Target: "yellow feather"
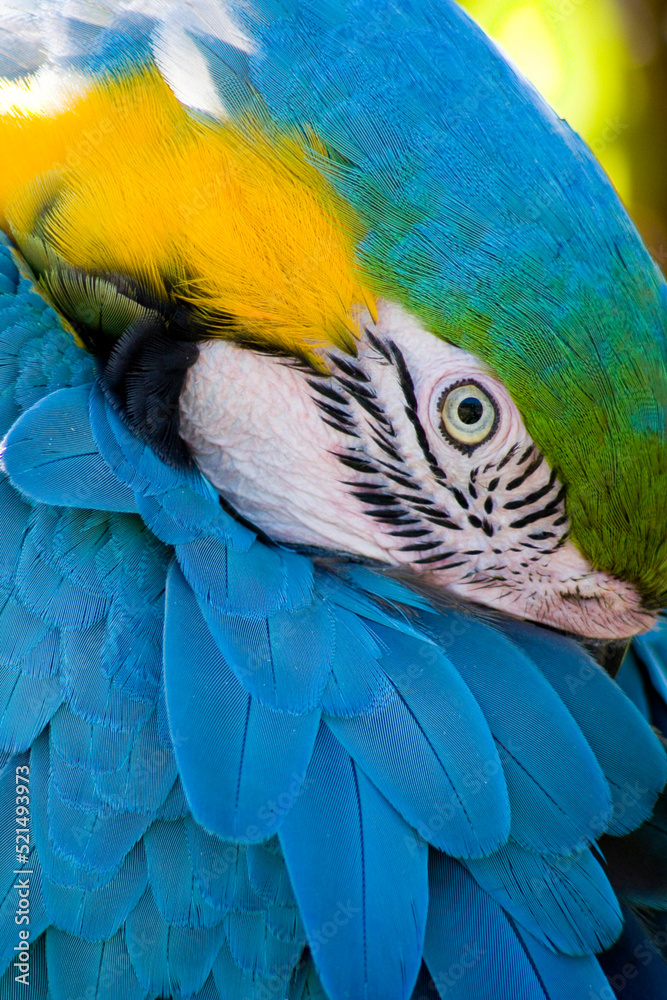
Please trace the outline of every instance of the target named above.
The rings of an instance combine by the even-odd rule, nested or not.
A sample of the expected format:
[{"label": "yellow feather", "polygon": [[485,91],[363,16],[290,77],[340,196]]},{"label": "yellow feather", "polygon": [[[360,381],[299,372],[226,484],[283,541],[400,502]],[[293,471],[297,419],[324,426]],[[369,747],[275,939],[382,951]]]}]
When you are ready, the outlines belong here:
[{"label": "yellow feather", "polygon": [[217,124],[193,116],[181,106],[156,70],[146,68],[124,79],[99,83],[61,112],[49,115],[15,110],[0,116],[0,146],[5,152],[0,167],[0,219],[29,260],[40,240],[67,263],[89,272],[108,272],[130,276],[160,300],[185,302],[214,335],[230,336],[226,317],[231,315],[237,336],[315,359],[317,349],[333,344],[353,351],[359,308],[375,309],[358,273],[354,249],[361,230],[349,207],[338,198],[295,137],[279,135],[260,120]]}]

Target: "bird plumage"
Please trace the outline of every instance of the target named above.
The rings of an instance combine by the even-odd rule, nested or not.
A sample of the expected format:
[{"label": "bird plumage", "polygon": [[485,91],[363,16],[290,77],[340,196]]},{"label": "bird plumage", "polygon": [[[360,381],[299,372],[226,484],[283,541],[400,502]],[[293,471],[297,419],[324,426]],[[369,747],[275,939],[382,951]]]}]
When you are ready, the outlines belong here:
[{"label": "bird plumage", "polygon": [[[330,548],[275,543],[270,518],[258,531],[179,435],[185,387],[210,346],[258,358],[257,368],[302,389],[351,445],[330,465],[362,498],[359,516],[376,545],[382,530],[423,531],[422,520],[470,540],[491,537],[473,505],[524,485],[541,499],[560,496],[581,558],[656,606],[665,590],[665,286],[591,155],[452,3],[260,2],[252,10],[220,3],[43,5],[45,35],[19,5],[5,27],[19,41],[0,47],[7,73],[64,81],[60,101],[27,116],[13,102],[28,92],[11,83],[0,131],[12,148],[0,169],[0,195],[9,245],[0,245],[0,419],[3,433],[2,537],[0,538],[0,779],[4,815],[13,815],[18,780],[26,780],[30,800],[29,850],[7,840],[0,902],[1,997],[407,999],[435,989],[440,998],[588,1000],[607,997],[611,988],[597,956],[623,931],[620,901],[644,909],[646,935],[666,905],[660,872],[632,866],[633,843],[660,859],[667,756],[651,725],[663,719],[666,669],[664,629],[636,639],[619,678],[638,708],[577,641],[387,574],[343,542]],[[475,445],[448,452],[427,424],[429,364],[464,371],[523,447],[503,450],[490,436],[489,465],[524,461],[523,470],[467,475]],[[15,868],[30,871],[29,994],[18,993]],[[647,989],[658,989],[659,945],[645,967],[636,951],[641,935],[629,914],[613,960],[632,954]],[[289,473],[291,452],[279,450],[304,429],[284,412],[276,449]],[[232,203],[201,189],[223,162]],[[279,399],[243,389],[239,413]],[[422,533],[400,544],[429,546]]]}]

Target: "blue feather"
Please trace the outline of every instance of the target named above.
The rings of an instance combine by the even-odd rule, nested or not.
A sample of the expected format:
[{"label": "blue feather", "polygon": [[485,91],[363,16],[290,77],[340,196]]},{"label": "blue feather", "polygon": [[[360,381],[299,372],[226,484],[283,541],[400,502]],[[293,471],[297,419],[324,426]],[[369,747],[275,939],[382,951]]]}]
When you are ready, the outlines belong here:
[{"label": "blue feather", "polygon": [[58,885],[43,874],[42,889],[45,909],[50,922],[61,930],[91,942],[109,939],[120,929],[146,889],[148,876],[143,845],[141,840],[126,856],[119,870],[106,885],[94,890],[89,890]]},{"label": "blue feather", "polygon": [[15,977],[20,973],[11,963],[4,975],[0,977],[0,995],[5,1000],[53,1000],[53,996],[49,988],[45,949],[45,933],[38,938],[31,940],[30,948],[30,962],[28,986],[23,982],[17,982]]},{"label": "blue feather", "polygon": [[[393,685],[391,698],[377,710],[357,718],[341,719],[326,718],[328,726],[382,793],[425,840],[460,856],[475,856],[496,850],[509,836],[510,812],[502,767],[484,716],[456,670],[436,646],[378,626],[373,631],[386,648],[381,664]],[[489,775],[483,785],[474,779],[478,773]]]},{"label": "blue feather", "polygon": [[556,955],[518,927],[514,920],[486,893],[457,861],[437,851],[431,851],[429,874],[430,902],[424,950],[424,958],[441,997],[452,996],[459,1000],[580,1000],[609,996],[607,982],[595,958]]},{"label": "blue feather", "polygon": [[616,682],[637,708],[645,719],[650,722],[652,718],[651,706],[647,689],[643,675],[643,665],[634,648],[634,642],[627,651],[616,678]]},{"label": "blue feather", "polygon": [[4,750],[14,753],[27,750],[58,708],[63,698],[59,677],[34,677],[20,671],[0,667],[0,746]]},{"label": "blue feather", "polygon": [[203,605],[210,605],[214,611],[251,615],[266,615],[278,610],[298,610],[307,606],[311,599],[313,576],[312,562],[306,557],[281,549],[270,547],[257,540],[247,551],[240,553],[233,550],[211,536],[177,547],[176,552],[183,573]]},{"label": "blue feather", "polygon": [[[26,411],[46,396],[61,389],[90,384],[97,374],[96,363],[89,353],[75,344],[70,334],[64,330],[54,312],[46,308],[38,324],[40,335],[31,339],[20,352],[15,388],[15,399],[20,411]],[[39,298],[33,294],[31,298]]]},{"label": "blue feather", "polygon": [[153,898],[166,923],[186,927],[214,927],[222,921],[224,912],[209,905],[202,895],[193,871],[193,865],[190,858],[185,824],[182,819],[172,822],[157,821],[153,823],[144,836],[144,841]]},{"label": "blue feather", "polygon": [[162,740],[158,732],[157,712],[153,712],[137,734],[128,758],[118,770],[101,772],[95,776],[94,783],[101,800],[117,810],[153,813],[161,806],[177,778],[177,769],[172,747]]},{"label": "blue feather", "polygon": [[108,536],[110,515],[105,512],[95,512],[76,509],[59,509],[38,503],[34,509],[29,522],[29,541],[49,567],[76,585],[93,594],[104,593],[95,564],[97,555],[104,546]]},{"label": "blue feather", "polygon": [[150,815],[130,812],[118,813],[77,809],[62,800],[51,782],[47,800],[48,818],[48,834],[53,843],[54,852],[61,857],[74,863],[76,867],[90,870],[109,877],[116,872],[127,854],[145,831],[151,820]]},{"label": "blue feather", "polygon": [[86,890],[97,890],[108,884],[118,872],[123,859],[116,867],[105,872],[101,872],[82,865],[78,860],[63,858],[56,850],[50,834],[47,804],[50,774],[49,732],[44,732],[33,743],[30,754],[31,782],[33,793],[31,818],[34,838],[43,871],[47,878],[58,885]]},{"label": "blue feather", "polygon": [[284,942],[290,942],[298,940],[305,944],[305,932],[296,903],[289,905],[270,905],[264,910],[263,915],[269,930],[275,937]]},{"label": "blue feather", "polygon": [[[329,999],[322,986],[313,963],[310,961],[301,963],[301,975],[295,982],[292,989],[289,994],[289,1000],[329,1000]],[[413,998],[421,1000],[428,1000],[415,991]]]},{"label": "blue feather", "polygon": [[244,845],[225,840],[208,833],[189,816],[185,820],[189,850],[195,878],[198,888],[206,902],[216,909],[225,912],[232,909],[243,911],[260,911],[264,905],[263,901],[257,896],[249,880],[246,856],[248,848]]},{"label": "blue feather", "polygon": [[15,423],[6,440],[5,465],[11,480],[21,492],[40,502],[60,506],[85,507],[108,511],[137,511],[135,496],[113,473],[99,453],[91,433],[88,412],[89,386],[82,386],[53,393],[36,404]]},{"label": "blue feather", "polygon": [[[118,870],[125,857],[145,831],[151,820],[150,814],[113,811],[109,806],[96,800],[86,782],[91,780],[80,771],[79,797],[73,805],[62,797],[58,789],[55,771],[51,771],[47,732],[33,746],[33,755],[37,754],[35,763],[38,773],[36,784],[41,786],[44,799],[35,809],[35,827],[40,853],[47,875],[60,884],[77,884],[86,888],[96,888],[107,883]],[[74,868],[80,870],[82,881],[71,881],[67,866],[62,870],[57,862],[58,858],[74,863]],[[100,883],[84,881],[86,871],[98,873],[104,877]],[[66,766],[59,762],[60,769]]]},{"label": "blue feather", "polygon": [[178,819],[186,818],[190,812],[180,778],[177,778],[169,793],[164,801],[156,812],[156,819],[171,821]]},{"label": "blue feather", "polygon": [[[165,634],[165,686],[170,728],[181,779],[195,819],[209,831],[225,838],[251,842],[267,839],[275,830],[299,793],[315,741],[319,720],[318,711],[299,716],[273,711],[248,695],[224,661],[206,625],[195,597],[175,563],[170,569],[167,586]],[[211,796],[210,773],[216,774],[216,796]],[[274,752],[277,745],[282,749],[279,755]]]},{"label": "blue feather", "polygon": [[346,583],[335,575],[316,568],[315,579],[315,587],[318,594],[332,604],[362,618],[423,641],[427,637],[414,624],[402,609],[394,609],[394,613],[387,613],[369,594]]},{"label": "blue feather", "polygon": [[303,789],[280,829],[279,837],[314,961],[331,1000],[347,997],[404,1000],[409,997],[420,967],[427,902],[427,861],[425,844],[384,799],[346,753],[326,726],[322,725]]},{"label": "blue feather", "polygon": [[126,925],[127,948],[135,971],[144,989],[153,995],[169,996],[173,993],[187,997],[201,988],[207,979],[224,938],[223,928],[221,924],[215,927],[194,929],[169,925],[164,921],[149,888],[128,918]]},{"label": "blue feather", "polygon": [[289,610],[276,611],[265,617],[248,617],[216,611],[205,603],[200,603],[206,622],[226,663],[246,690],[259,701],[272,708],[298,714],[310,712],[318,706],[330,673],[329,658],[335,635],[330,615],[323,602],[316,598],[309,607],[297,611]]},{"label": "blue feather", "polygon": [[153,710],[154,700],[149,697],[140,699],[128,696],[105,675],[102,658],[102,649],[106,631],[106,623],[102,621],[83,631],[64,633],[62,643],[63,673],[67,704],[74,713],[95,724],[125,731],[135,730],[144,724]]},{"label": "blue feather", "polygon": [[252,888],[261,898],[263,902],[270,905],[293,906],[296,902],[278,838],[274,838],[261,844],[248,845],[247,856],[248,875]]},{"label": "blue feather", "polygon": [[12,584],[16,571],[25,533],[27,529],[31,509],[22,499],[19,494],[10,484],[6,477],[0,475],[0,516],[2,520],[3,530],[0,539],[0,587],[4,589]]},{"label": "blue feather", "polygon": [[29,534],[23,546],[16,577],[16,595],[29,610],[49,625],[66,630],[84,629],[103,618],[108,608],[108,600],[103,593],[87,591],[47,564]]},{"label": "blue feather", "polygon": [[571,955],[585,955],[604,950],[612,945],[623,929],[619,905],[601,867],[589,850],[559,858],[549,858],[527,851],[511,841],[497,852],[484,858],[465,860],[465,865],[482,888],[487,892],[526,930],[552,950]]},{"label": "blue feather", "polygon": [[344,578],[368,593],[394,605],[397,611],[402,611],[403,606],[410,608],[414,608],[429,612],[433,610],[432,606],[428,599],[412,590],[399,581],[385,574],[359,565],[351,564],[343,567],[342,574]]},{"label": "blue feather", "polygon": [[[192,995],[192,1000],[222,1000],[221,994],[218,992],[212,972],[211,972],[202,988],[197,993]],[[248,1000],[253,1000],[249,996]]]},{"label": "blue feather", "polygon": [[87,1000],[109,1000],[110,996],[121,997],[125,1000],[145,1000],[146,991],[138,980],[130,961],[124,935],[120,931],[107,941],[88,942],[81,938],[50,927],[46,934],[46,956],[49,978],[49,986],[54,1000],[68,1000],[85,996]]},{"label": "blue feather", "polygon": [[88,771],[78,766],[69,764],[55,753],[51,751],[50,758],[51,767],[50,778],[54,790],[63,802],[82,811],[90,811],[108,815],[116,811],[108,807],[101,799],[95,787],[92,774]]},{"label": "blue feather", "polygon": [[73,713],[67,705],[61,705],[50,721],[50,734],[52,751],[67,763],[81,768],[94,774],[98,772],[115,771],[127,760],[136,736],[135,730],[117,730],[89,722],[80,716]]},{"label": "blue feather", "polygon": [[261,976],[283,975],[292,970],[298,961],[305,945],[305,937],[295,937],[284,941],[272,933],[263,914],[258,912],[230,912],[225,919],[224,924],[227,941],[234,962],[245,972],[257,973]]},{"label": "blue feather", "polygon": [[[635,707],[603,669],[575,641],[559,636],[557,641],[546,631],[527,624],[508,621],[501,626],[504,633],[532,658],[572,714],[603,770],[611,791],[613,809],[607,832],[616,835],[623,835],[633,830],[651,815],[657,796],[667,780],[667,756],[660,742]],[[603,831],[599,828],[593,832],[598,834]]]},{"label": "blue feather", "polygon": [[284,996],[291,972],[291,968],[277,967],[273,973],[262,975],[258,969],[243,969],[233,958],[228,942],[224,940],[214,963],[212,972],[219,996],[224,1000],[266,1000],[275,996],[276,1000]]},{"label": "blue feather", "polygon": [[0,592],[0,661],[7,664],[14,664],[25,659],[45,637],[48,631],[48,626],[37,616],[31,612],[13,596]]},{"label": "blue feather", "polygon": [[56,679],[59,675],[61,665],[59,635],[55,629],[51,629],[44,636],[23,658],[19,659],[14,658],[11,665],[24,676],[36,680],[50,681]]},{"label": "blue feather", "polygon": [[[549,854],[564,854],[583,849],[599,835],[611,818],[611,799],[608,785],[593,753],[577,725],[552,687],[520,649],[495,630],[473,618],[454,611],[449,611],[433,620],[433,628],[450,638],[457,630],[463,639],[449,643],[448,653],[481,707],[497,743],[509,794],[512,813],[512,838],[527,849]],[[483,770],[473,772],[476,780],[484,786],[486,774]]]},{"label": "blue feather", "polygon": [[667,706],[667,627],[663,619],[656,627],[646,634],[636,636],[633,641],[633,646],[637,655],[645,665],[654,688]]},{"label": "blue feather", "polygon": [[182,545],[193,541],[198,538],[200,533],[196,528],[181,527],[166,510],[158,498],[137,493],[137,506],[139,514],[146,525],[165,545]]},{"label": "blue feather", "polygon": [[339,717],[352,717],[376,711],[393,696],[394,690],[386,675],[379,664],[382,649],[363,619],[343,608],[333,605],[331,609],[335,627],[335,638],[330,655],[331,674],[322,698],[323,713]]},{"label": "blue feather", "polygon": [[[4,294],[15,294],[19,279],[19,273],[8,246],[4,245],[0,245],[0,272],[9,284],[9,286]],[[0,244],[5,244],[3,239]]]},{"label": "blue feather", "polygon": [[158,694],[162,664],[163,596],[152,605],[147,605],[133,615],[128,614],[123,606],[126,602],[120,600],[114,603],[107,618],[105,634],[100,651],[100,667],[105,676],[110,680],[112,689],[117,689],[131,701],[146,701],[154,704]]}]

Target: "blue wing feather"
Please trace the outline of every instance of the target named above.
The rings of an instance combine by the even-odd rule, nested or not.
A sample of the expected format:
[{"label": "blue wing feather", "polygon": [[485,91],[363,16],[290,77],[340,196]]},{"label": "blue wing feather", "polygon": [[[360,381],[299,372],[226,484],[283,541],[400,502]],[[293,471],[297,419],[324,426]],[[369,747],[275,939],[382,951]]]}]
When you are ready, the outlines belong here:
[{"label": "blue wing feather", "polygon": [[[343,719],[327,718],[327,725],[384,795],[425,840],[459,856],[476,856],[495,850],[508,838],[510,823],[510,812],[503,772],[486,720],[467,686],[441,651],[435,645],[374,625],[374,633],[386,647],[381,663],[392,684],[392,696],[378,710],[357,718]],[[477,771],[489,776],[483,787],[473,779]],[[413,781],[415,773],[420,774],[420,782]]]},{"label": "blue wing feather", "polygon": [[595,958],[557,955],[519,928],[511,916],[480,888],[472,877],[456,860],[431,850],[429,874],[430,900],[424,951],[424,958],[441,997],[456,996],[457,1000],[580,1000],[608,995],[608,984]]},{"label": "blue wing feather", "polygon": [[225,919],[224,925],[227,943],[234,962],[245,972],[266,977],[291,971],[297,963],[305,945],[305,937],[295,936],[282,939],[272,933],[263,913],[255,912],[230,912]]},{"label": "blue wing feather", "polygon": [[[527,849],[549,854],[567,854],[590,844],[610,820],[612,807],[609,787],[593,753],[567,709],[552,687],[523,653],[494,629],[454,610],[433,619],[433,629],[445,631],[458,627],[466,641],[450,642],[448,652],[482,709],[496,741],[507,783],[512,813],[512,837]],[[475,774],[479,781],[485,781],[485,772]]]},{"label": "blue wing feather", "polygon": [[292,906],[296,904],[294,894],[278,838],[273,838],[261,844],[248,845],[247,852],[248,878],[253,889],[261,898],[266,905]]},{"label": "blue wing feather", "polygon": [[64,634],[62,642],[63,666],[63,681],[66,693],[65,699],[71,711],[90,722],[106,727],[127,731],[138,728],[144,724],[154,709],[154,699],[147,697],[141,699],[129,697],[107,677],[103,668],[102,648],[106,635],[106,622],[102,621],[88,629]]},{"label": "blue wing feather", "polygon": [[[509,620],[501,625],[503,631],[530,656],[568,708],[595,754],[609,784],[614,806],[607,832],[617,835],[627,834],[650,816],[657,796],[667,780],[667,756],[659,740],[635,707],[608,675],[575,641],[560,636],[556,644],[549,632],[530,625]],[[641,782],[636,781],[638,773],[642,775]],[[618,733],[624,733],[624,738],[620,741]]]},{"label": "blue wing feather", "polygon": [[224,1000],[235,1000],[240,997],[244,1000],[262,1000],[267,997],[282,997],[290,978],[291,969],[284,966],[278,967],[269,975],[262,975],[257,968],[246,969],[241,967],[233,958],[229,944],[225,938],[216,957],[212,972],[219,996]]},{"label": "blue wing feather", "polygon": [[364,776],[327,727],[322,725],[303,789],[279,831],[280,841],[315,963],[331,1000],[352,996],[362,998],[380,996],[385,1000],[405,1000],[410,996],[420,965],[427,901],[427,869],[426,846]]},{"label": "blue wing feather", "polygon": [[50,926],[46,934],[46,955],[49,977],[49,986],[54,1000],[69,1000],[84,996],[93,1000],[107,1000],[113,988],[115,995],[125,1000],[145,1000],[146,991],[137,978],[129,958],[124,936],[120,931],[109,940],[90,942]]},{"label": "blue wing feather", "polygon": [[20,671],[0,667],[0,745],[2,749],[14,753],[27,750],[58,708],[63,698],[59,677],[34,677]]},{"label": "blue wing feather", "polygon": [[466,860],[464,864],[482,888],[487,892],[526,930],[552,950],[570,955],[589,955],[609,948],[622,932],[622,921],[620,907],[600,865],[589,850],[559,858],[549,858],[527,851],[511,841],[497,852],[484,858]]},{"label": "blue wing feather", "polygon": [[248,692],[262,703],[275,709],[300,714],[313,711],[319,705],[330,671],[330,649],[335,635],[331,619],[323,602],[315,599],[309,607],[299,610],[277,611],[265,617],[248,617],[216,611],[204,603],[202,609],[206,622],[225,661]]},{"label": "blue wing feather", "polygon": [[185,824],[183,820],[169,822],[159,821],[153,823],[143,837],[153,898],[166,924],[193,928],[217,926],[222,921],[225,911],[210,905],[203,897],[194,874],[192,862],[190,858]]},{"label": "blue wing feather", "polygon": [[6,440],[5,465],[10,478],[19,490],[39,502],[59,506],[85,507],[98,510],[136,512],[137,506],[133,492],[118,480],[99,453],[91,434],[88,413],[90,390],[87,385],[55,392],[40,400],[15,423]]},{"label": "blue wing feather", "polygon": [[189,816],[185,823],[189,849],[196,883],[204,899],[213,907],[220,911],[235,910],[260,910],[262,905],[249,880],[246,856],[249,849],[244,845],[224,840],[206,831]]},{"label": "blue wing feather", "polygon": [[369,713],[380,708],[393,696],[394,690],[379,662],[382,652],[381,647],[372,634],[368,625],[356,615],[341,607],[332,604],[332,613],[335,625],[335,636],[330,653],[330,674],[327,687],[322,696],[322,706],[324,714],[345,718]]},{"label": "blue wing feather", "polygon": [[[259,703],[244,690],[221,656],[202,615],[194,595],[177,566],[173,565],[168,576],[165,636],[165,685],[170,728],[181,777],[195,820],[221,837],[249,842],[264,840],[274,832],[299,791],[310,759],[319,723],[319,711],[297,716],[275,711]],[[216,797],[210,795],[210,773],[216,774]],[[276,745],[282,749],[279,755],[274,754]],[[281,796],[289,800],[281,805]]]},{"label": "blue wing feather", "polygon": [[192,928],[169,925],[164,921],[149,888],[128,918],[126,925],[126,935],[128,950],[135,972],[144,989],[152,995],[169,996],[173,993],[187,997],[202,988],[207,979],[224,937],[222,924],[209,928]]},{"label": "blue wing feather", "polygon": [[140,841],[126,856],[119,870],[107,884],[95,890],[87,890],[70,886],[63,886],[51,881],[44,873],[42,877],[42,889],[45,910],[51,923],[61,930],[91,942],[112,938],[122,926],[146,889],[148,876],[143,845]]}]

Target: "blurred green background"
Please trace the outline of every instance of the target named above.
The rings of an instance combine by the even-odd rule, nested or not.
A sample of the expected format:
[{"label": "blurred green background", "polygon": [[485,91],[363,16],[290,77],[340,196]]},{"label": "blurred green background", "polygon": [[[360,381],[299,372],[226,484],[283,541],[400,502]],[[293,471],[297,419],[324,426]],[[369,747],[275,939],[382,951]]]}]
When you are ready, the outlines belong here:
[{"label": "blurred green background", "polygon": [[586,139],[606,170],[639,229],[652,255],[667,273],[667,0],[461,0],[464,6],[545,96],[558,113]]}]

